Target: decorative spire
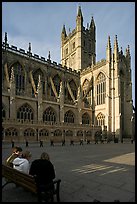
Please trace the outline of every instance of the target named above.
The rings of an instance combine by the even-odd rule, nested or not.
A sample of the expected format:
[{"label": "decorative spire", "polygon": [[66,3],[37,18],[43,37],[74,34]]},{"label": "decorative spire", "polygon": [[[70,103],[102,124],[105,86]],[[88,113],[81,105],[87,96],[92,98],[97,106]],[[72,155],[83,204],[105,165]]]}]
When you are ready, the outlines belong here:
[{"label": "decorative spire", "polygon": [[63,26],[62,33],[64,36],[65,37],[67,37],[65,26],[64,24]]},{"label": "decorative spire", "polygon": [[90,28],[94,27],[93,28],[95,27],[95,23],[92,15],[91,23],[90,24]]},{"label": "decorative spire", "polygon": [[121,49],[120,54],[123,55],[123,51],[121,46]]},{"label": "decorative spire", "polygon": [[5,45],[6,45],[8,41],[7,38],[7,32],[5,32],[5,37],[4,42],[5,40]]},{"label": "decorative spire", "polygon": [[31,53],[31,43],[29,43],[29,53]]},{"label": "decorative spire", "polygon": [[108,36],[108,39],[106,51],[106,58],[107,62],[110,62],[111,60],[111,45],[110,36]]},{"label": "decorative spire", "polygon": [[77,16],[82,17],[83,19],[82,14],[81,8],[80,4],[78,8],[78,12]]},{"label": "decorative spire", "polygon": [[7,32],[5,32],[4,45],[6,51],[7,45],[7,41],[8,43],[7,36]]},{"label": "decorative spire", "polygon": [[130,46],[128,44],[128,47],[126,49],[126,56],[130,56]]},{"label": "decorative spire", "polygon": [[49,50],[48,59],[49,61],[51,58],[50,52]]},{"label": "decorative spire", "polygon": [[117,62],[119,55],[118,57],[119,50],[118,46],[117,35],[115,36],[114,45],[114,58],[115,62]]},{"label": "decorative spire", "polygon": [[118,50],[118,44],[117,35],[115,35],[114,45],[114,49],[118,52],[119,48]]},{"label": "decorative spire", "polygon": [[[79,22],[76,22],[82,24],[81,25],[82,27],[83,23],[83,18],[81,8],[81,6],[78,7],[77,20]],[[80,22],[81,22],[82,23],[80,23]]]},{"label": "decorative spire", "polygon": [[108,38],[107,49],[111,49],[111,48],[110,35],[109,37],[108,35]]}]

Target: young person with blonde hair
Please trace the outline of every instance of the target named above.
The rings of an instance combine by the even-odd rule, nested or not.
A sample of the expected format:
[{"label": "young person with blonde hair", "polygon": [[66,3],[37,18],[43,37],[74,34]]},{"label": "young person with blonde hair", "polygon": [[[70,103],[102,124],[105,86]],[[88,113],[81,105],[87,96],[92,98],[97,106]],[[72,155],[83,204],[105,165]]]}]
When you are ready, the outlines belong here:
[{"label": "young person with blonde hair", "polygon": [[33,161],[32,162],[30,168],[29,174],[34,175],[36,175],[36,178],[39,185],[44,185],[52,182],[55,177],[55,172],[54,167],[50,160],[50,158],[48,154],[49,153],[43,152],[40,157],[40,158]]}]

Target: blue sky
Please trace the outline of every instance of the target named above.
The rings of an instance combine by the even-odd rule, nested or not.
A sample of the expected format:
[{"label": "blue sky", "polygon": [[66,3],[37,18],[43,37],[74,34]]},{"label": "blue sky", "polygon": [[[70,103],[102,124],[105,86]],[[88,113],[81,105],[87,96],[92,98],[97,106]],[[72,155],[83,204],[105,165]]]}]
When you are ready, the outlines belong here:
[{"label": "blue sky", "polygon": [[132,79],[132,89],[133,87],[132,95],[134,106],[135,104],[135,2],[2,2],[2,40],[4,40],[4,33],[7,32],[8,38],[8,44],[13,45],[28,51],[29,41],[31,44],[33,54],[37,54],[46,58],[48,58],[48,53],[50,50],[51,56],[51,60],[60,63],[61,55],[61,33],[63,24],[65,24],[67,33],[75,28],[76,22],[77,9],[79,5],[81,6],[84,22],[84,26],[87,27],[87,23],[91,23],[90,22],[93,15],[96,27],[96,46],[97,62],[106,57],[106,50],[108,35],[110,35],[112,51],[113,51],[115,34],[118,39],[119,50],[121,50],[121,46],[124,53],[128,45],[130,46],[131,59]]}]

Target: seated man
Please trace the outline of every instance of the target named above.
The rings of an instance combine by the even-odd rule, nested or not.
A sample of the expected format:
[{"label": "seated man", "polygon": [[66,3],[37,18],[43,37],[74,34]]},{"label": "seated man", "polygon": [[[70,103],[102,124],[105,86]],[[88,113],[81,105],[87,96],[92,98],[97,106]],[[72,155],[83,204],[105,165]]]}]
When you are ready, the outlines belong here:
[{"label": "seated man", "polygon": [[12,163],[15,158],[20,157],[21,157],[22,153],[22,148],[17,146],[13,148],[13,151],[11,155],[6,159],[5,164],[8,166],[13,168],[13,163]]}]

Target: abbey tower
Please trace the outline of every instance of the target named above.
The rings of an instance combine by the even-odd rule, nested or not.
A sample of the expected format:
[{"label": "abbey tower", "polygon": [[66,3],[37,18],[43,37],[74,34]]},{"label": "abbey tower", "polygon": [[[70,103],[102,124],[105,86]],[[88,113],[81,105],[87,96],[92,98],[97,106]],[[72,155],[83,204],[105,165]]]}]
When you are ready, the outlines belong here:
[{"label": "abbey tower", "polygon": [[77,16],[76,19],[76,27],[72,32],[67,35],[65,25],[63,25],[63,27],[61,37],[61,62],[63,66],[65,65],[72,68],[73,69],[78,70],[82,70],[90,65],[95,64],[96,62],[96,29],[93,17],[92,17],[89,28],[85,29],[85,28],[83,25],[83,18],[81,8],[79,5]]},{"label": "abbey tower", "polygon": [[80,75],[81,86],[82,88],[83,101],[85,100],[86,104],[90,106],[92,110],[92,124],[96,124],[104,126],[107,130],[115,134],[122,139],[122,135],[128,136],[132,136],[132,125],[131,120],[133,113],[132,89],[131,74],[131,60],[129,44],[126,50],[124,55],[121,47],[119,51],[117,35],[115,35],[113,50],[111,44],[110,36],[108,36],[108,40],[106,48],[106,59],[101,60],[100,62],[96,62],[96,28],[93,16],[89,27],[85,28],[83,25],[83,17],[80,5],[76,17],[76,28],[72,32],[67,35],[65,25],[63,25],[61,36],[61,62],[63,66],[71,67],[74,70],[79,70],[81,74]]}]

